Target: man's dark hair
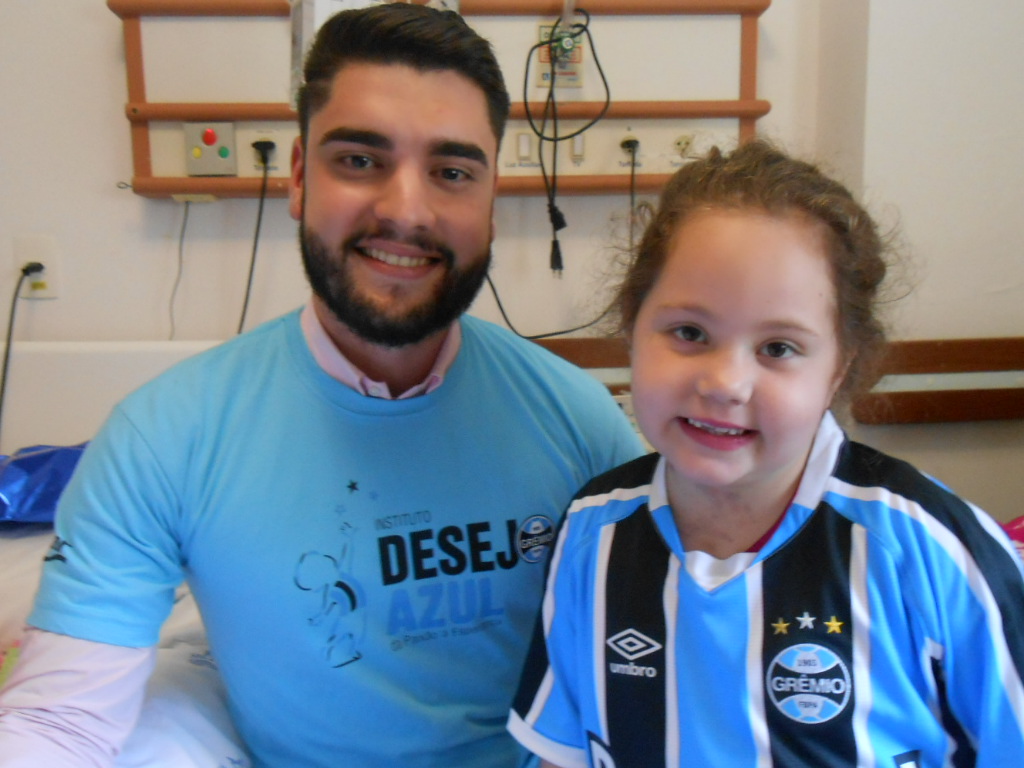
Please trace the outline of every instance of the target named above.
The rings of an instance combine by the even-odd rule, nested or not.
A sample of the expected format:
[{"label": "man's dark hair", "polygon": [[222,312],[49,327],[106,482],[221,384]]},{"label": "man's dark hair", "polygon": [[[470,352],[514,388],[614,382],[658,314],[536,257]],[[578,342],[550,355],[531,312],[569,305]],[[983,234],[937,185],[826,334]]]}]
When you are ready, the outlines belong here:
[{"label": "man's dark hair", "polygon": [[329,99],[334,76],[348,63],[401,64],[422,71],[455,71],[479,86],[487,100],[491,127],[500,145],[509,111],[510,101],[499,66],[490,43],[470,28],[459,14],[453,11],[442,11],[411,3],[387,3],[364,8],[339,12],[321,26],[305,59],[303,84],[299,90],[297,104],[301,134],[305,143],[311,115],[323,107]]}]

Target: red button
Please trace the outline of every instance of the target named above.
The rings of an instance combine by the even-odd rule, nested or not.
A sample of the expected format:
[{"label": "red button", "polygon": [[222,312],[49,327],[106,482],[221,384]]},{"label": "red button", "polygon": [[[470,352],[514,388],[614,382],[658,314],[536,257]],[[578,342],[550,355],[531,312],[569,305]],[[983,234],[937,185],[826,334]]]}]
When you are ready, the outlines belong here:
[{"label": "red button", "polygon": [[217,140],[217,135],[215,130],[211,128],[207,128],[203,133],[202,142],[208,146],[212,146]]}]

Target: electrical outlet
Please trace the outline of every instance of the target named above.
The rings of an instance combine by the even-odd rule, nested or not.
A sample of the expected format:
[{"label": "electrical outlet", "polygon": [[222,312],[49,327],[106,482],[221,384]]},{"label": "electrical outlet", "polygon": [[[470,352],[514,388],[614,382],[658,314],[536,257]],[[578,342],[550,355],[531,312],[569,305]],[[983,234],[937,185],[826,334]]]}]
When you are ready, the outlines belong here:
[{"label": "electrical outlet", "polygon": [[60,286],[60,261],[56,238],[46,235],[25,235],[14,237],[13,251],[15,279],[19,279],[24,266],[31,262],[38,262],[44,266],[43,271],[27,276],[22,282],[19,297],[29,299],[53,299],[58,297]]},{"label": "electrical outlet", "polygon": [[186,171],[189,176],[237,176],[237,161],[235,143],[235,131],[233,123],[184,123]]},{"label": "electrical outlet", "polygon": [[263,168],[262,155],[261,150],[266,152],[266,166],[268,172],[277,168],[274,161],[277,153],[277,145],[275,141],[269,138],[264,138],[259,139],[252,143],[252,147],[254,158],[255,168],[262,172]]},{"label": "electrical outlet", "polygon": [[675,148],[680,157],[686,158],[693,145],[694,139],[695,138],[693,134],[683,134],[676,138],[674,145]]},{"label": "electrical outlet", "polygon": [[621,148],[626,154],[631,156],[635,153],[639,154],[639,149],[640,143],[636,136],[628,134],[621,140],[620,145]]},{"label": "electrical outlet", "polygon": [[583,87],[583,58],[584,46],[578,35],[574,36],[570,34],[570,30],[545,21],[539,25],[539,42],[550,42],[554,33],[554,39],[551,45],[544,45],[539,49],[536,64],[536,87],[546,89],[550,88],[553,74],[555,87],[579,89]]}]

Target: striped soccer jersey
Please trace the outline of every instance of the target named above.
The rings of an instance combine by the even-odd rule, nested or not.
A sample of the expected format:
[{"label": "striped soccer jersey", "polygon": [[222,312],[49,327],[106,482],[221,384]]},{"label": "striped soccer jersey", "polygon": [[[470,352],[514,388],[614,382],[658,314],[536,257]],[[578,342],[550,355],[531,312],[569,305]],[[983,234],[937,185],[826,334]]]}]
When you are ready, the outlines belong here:
[{"label": "striped soccer jersey", "polygon": [[653,454],[620,467],[590,482],[571,505],[554,552],[542,616],[509,721],[510,732],[528,748],[556,765],[615,767],[735,766],[937,768],[1023,766],[1024,754],[1024,569],[1008,540],[994,521],[909,465],[849,440],[828,413],[820,426],[798,494],[763,550],[718,560],[702,552],[684,552],[666,500],[664,460]]}]

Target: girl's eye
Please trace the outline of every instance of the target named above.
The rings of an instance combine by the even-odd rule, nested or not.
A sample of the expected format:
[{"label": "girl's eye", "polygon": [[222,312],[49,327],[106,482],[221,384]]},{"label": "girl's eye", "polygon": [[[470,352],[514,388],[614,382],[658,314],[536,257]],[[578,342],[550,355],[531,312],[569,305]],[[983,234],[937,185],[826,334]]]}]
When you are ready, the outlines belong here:
[{"label": "girl's eye", "polygon": [[764,344],[763,353],[767,356],[774,359],[781,359],[791,357],[797,353],[796,348],[791,344],[787,342],[777,341]]},{"label": "girl's eye", "polygon": [[674,334],[680,339],[687,342],[698,343],[706,340],[706,336],[703,330],[697,326],[693,325],[684,325],[674,329]]}]

